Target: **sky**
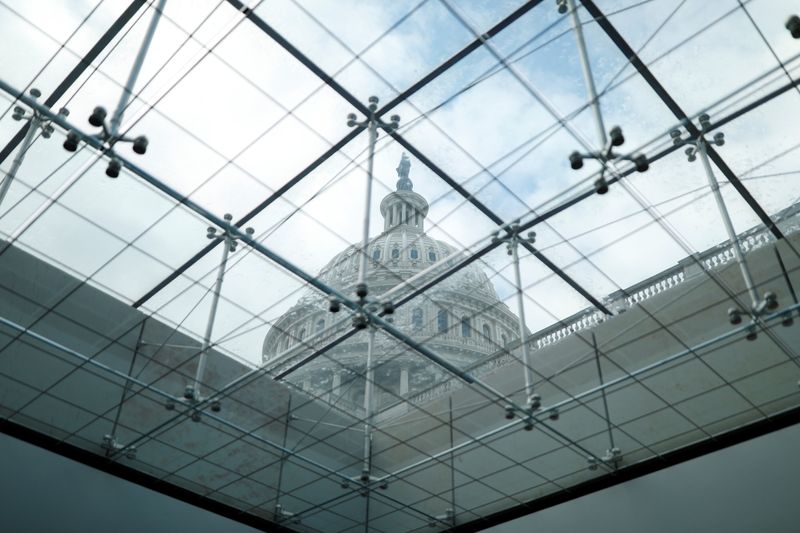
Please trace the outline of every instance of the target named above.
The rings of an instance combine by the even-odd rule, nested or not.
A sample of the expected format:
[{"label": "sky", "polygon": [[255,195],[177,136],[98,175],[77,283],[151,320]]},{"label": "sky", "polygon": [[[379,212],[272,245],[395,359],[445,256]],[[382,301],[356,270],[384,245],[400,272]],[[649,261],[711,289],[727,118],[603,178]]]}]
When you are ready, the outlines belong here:
[{"label": "sky", "polygon": [[[138,157],[126,146],[119,151],[161,180],[218,215],[242,216],[348,133],[349,104],[224,1],[168,0],[121,127],[151,139],[147,154]],[[490,41],[526,82],[522,84],[483,47],[394,109],[401,118],[400,134],[505,220],[528,219],[590,185],[599,166],[590,162],[580,171],[570,170],[566,156],[583,145],[599,146],[584,84],[569,16],[559,15],[551,2],[543,2]],[[764,39],[793,77],[800,68],[800,46],[782,26],[796,7],[787,0],[715,1],[621,0],[596,2],[691,118],[705,111],[721,117],[789,80]],[[598,299],[676,264],[689,250],[701,251],[727,239],[699,162],[689,163],[679,150],[625,181],[640,194],[645,206],[619,185],[537,225],[537,247]],[[110,181],[100,160],[19,239],[19,244],[130,303],[136,300],[206,244],[206,222],[126,172]],[[256,13],[362,102],[374,94],[384,104],[476,38],[439,0],[310,2],[249,0]],[[313,275],[337,253],[360,239],[366,180],[366,136],[362,133],[249,223],[263,244]],[[0,1],[0,29],[11,46],[0,52],[0,78],[17,88],[38,87],[47,96],[128,3],[122,0],[50,2],[46,11],[32,1]],[[717,149],[770,215],[800,199],[798,139],[792,125],[800,110],[800,92],[789,92],[723,128],[727,144]],[[306,289],[301,281],[249,250],[243,249],[232,255],[214,335],[225,350],[251,363],[260,362],[260,345],[269,327]],[[620,124],[626,137],[623,153],[655,153],[669,144],[668,131],[680,125],[583,9],[581,17],[606,129]],[[10,235],[93,155],[87,148],[70,157],[61,147],[64,133],[58,130],[50,140],[36,139],[0,211],[0,233]],[[86,118],[96,104],[113,110],[153,12],[148,7],[55,107],[68,106],[72,123],[90,132]],[[497,227],[414,157],[410,177],[429,202],[428,233],[461,249],[473,250],[487,242]],[[217,248],[146,304],[143,309],[199,337],[203,333],[219,252]],[[589,303],[530,256],[522,257],[527,326],[533,332],[588,307]],[[374,236],[383,227],[377,204],[393,187],[402,147],[382,135],[377,146],[370,226]],[[454,2],[456,11],[481,33],[513,11],[521,2]],[[503,248],[489,254],[483,263],[501,298],[513,307],[510,263]],[[724,185],[722,191],[738,232],[760,223],[732,187]],[[20,126],[10,118],[11,100],[2,94],[0,138],[9,139]],[[530,92],[543,95],[558,116],[551,115]],[[663,224],[653,223],[653,206],[664,216]],[[569,128],[557,126],[567,116]]]}]

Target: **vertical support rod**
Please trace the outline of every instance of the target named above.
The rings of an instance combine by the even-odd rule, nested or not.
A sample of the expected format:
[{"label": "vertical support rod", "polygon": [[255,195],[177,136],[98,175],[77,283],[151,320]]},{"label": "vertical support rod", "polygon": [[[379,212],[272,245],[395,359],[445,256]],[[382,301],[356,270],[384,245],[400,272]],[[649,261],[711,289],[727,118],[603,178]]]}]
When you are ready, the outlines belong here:
[{"label": "vertical support rod", "polygon": [[591,335],[597,368],[599,381],[599,385],[601,389],[601,393],[609,437],[610,446],[610,450],[615,448],[611,421],[610,420],[610,414],[607,401],[606,393],[600,360],[600,355],[594,331]]},{"label": "vertical support rod", "polygon": [[568,0],[568,5],[571,16],[571,20],[577,43],[578,50],[585,83],[591,107],[593,111],[601,147],[605,146],[607,142],[606,133],[591,69],[581,23],[578,16],[574,0]]},{"label": "vertical support rod", "polygon": [[526,338],[523,293],[518,252],[518,235],[514,234],[509,242],[512,253],[512,259],[514,270],[516,289],[517,309],[520,340],[526,397],[529,403],[534,392],[533,387],[533,381],[530,375],[530,368],[528,350],[528,344]]},{"label": "vertical support rod", "polygon": [[132,95],[134,87],[155,32],[157,26],[164,8],[166,0],[160,0],[156,8],[130,72],[116,109],[110,121],[110,130],[111,137],[116,137],[118,133],[120,124],[125,110]]},{"label": "vertical support rod", "polygon": [[0,206],[1,206],[13,180],[14,180],[19,169],[25,157],[27,151],[31,146],[34,137],[39,128],[39,120],[38,115],[35,111],[30,120],[28,129],[22,142],[19,147],[16,155],[8,172],[4,178],[0,187]]},{"label": "vertical support rod", "polygon": [[371,470],[372,412],[372,401],[373,377],[372,360],[374,344],[374,328],[370,326],[368,333],[368,339],[366,365],[365,372],[364,399],[365,420],[364,427],[364,456],[362,472],[362,479],[365,483],[369,481]]},{"label": "vertical support rod", "polygon": [[371,495],[371,491],[367,491],[365,495],[364,495],[366,499],[365,508],[364,529],[364,533],[370,533],[370,509]]},{"label": "vertical support rod", "polygon": [[750,296],[753,308],[757,307],[759,299],[756,289],[742,250],[739,239],[735,231],[723,198],[720,192],[718,183],[714,175],[707,156],[705,139],[702,136],[697,139],[697,150],[699,153],[709,185],[713,194],[724,225],[731,243],[735,258],[738,264],[748,292]]},{"label": "vertical support rod", "polygon": [[368,253],[367,248],[369,240],[372,189],[373,179],[373,170],[375,146],[377,139],[377,122],[372,111],[369,120],[369,141],[367,176],[365,207],[362,242],[359,273],[358,278],[358,286],[362,287],[366,286],[367,255]]},{"label": "vertical support rod", "polygon": [[219,300],[228,258],[230,250],[234,242],[226,233],[222,241],[224,242],[222,259],[218,271],[212,298],[207,325],[200,354],[193,387],[194,394],[194,398],[198,400],[201,398],[200,387],[204,375],[207,359],[207,353],[211,343],[211,337],[215,320]]},{"label": "vertical support rod", "polygon": [[[123,389],[119,403],[117,407],[115,416],[110,433],[111,437],[115,438],[121,415],[121,412],[123,408],[132,384],[130,380],[125,380],[125,385]],[[128,375],[133,375],[133,372],[140,347],[142,346],[143,333],[147,323],[148,317],[146,317],[141,323],[132,355],[128,371]],[[111,457],[113,450],[110,448],[106,448],[105,453],[106,457]]]},{"label": "vertical support rod", "polygon": [[278,478],[276,488],[276,506],[280,504],[282,480],[285,461],[289,457],[286,453],[289,427],[292,419],[291,411],[292,401],[292,396],[290,393],[287,403],[286,421],[285,421],[283,438],[282,443],[282,448],[280,457]]},{"label": "vertical support rod", "polygon": [[451,509],[456,510],[456,499],[455,476],[455,466],[454,462],[455,456],[454,431],[453,426],[454,428],[453,405],[452,396],[449,396],[449,420],[450,442],[450,472],[451,494]]}]

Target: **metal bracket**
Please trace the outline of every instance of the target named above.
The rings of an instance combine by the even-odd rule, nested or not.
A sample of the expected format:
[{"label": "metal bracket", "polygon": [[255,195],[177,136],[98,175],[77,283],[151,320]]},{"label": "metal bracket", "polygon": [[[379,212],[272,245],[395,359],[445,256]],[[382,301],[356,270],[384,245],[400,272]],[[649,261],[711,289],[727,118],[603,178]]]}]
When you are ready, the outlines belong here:
[{"label": "metal bracket", "polygon": [[[604,455],[600,460],[604,463],[610,465],[615,469],[618,469],[622,460],[622,453],[620,449],[616,447],[608,449]],[[595,457],[589,456],[587,458],[588,468],[593,471],[598,469],[599,463]]]},{"label": "metal bracket", "polygon": [[443,514],[432,517],[429,523],[429,527],[435,527],[438,525],[445,525],[449,527],[455,526],[455,514],[453,509],[447,508]]},{"label": "metal bracket", "polygon": [[[19,147],[11,166],[0,184],[0,205],[2,205],[4,199],[18,171],[21,166],[27,152],[33,142],[35,134],[40,130],[42,138],[49,139],[55,130],[50,119],[34,108],[30,113],[22,106],[17,105],[13,107],[12,119],[16,121],[24,120],[29,122],[28,130]],[[34,100],[41,96],[41,92],[35,88],[31,88],[28,92]],[[68,117],[69,111],[63,106],[58,113],[61,117]]]},{"label": "metal bracket", "polygon": [[107,434],[102,437],[101,447],[110,454],[125,450],[125,457],[132,460],[136,458],[137,449],[135,445],[125,446],[117,441],[114,435]]},{"label": "metal bracket", "polygon": [[301,518],[294,513],[287,510],[283,508],[282,504],[276,504],[275,508],[274,517],[276,522],[283,523],[287,523],[298,524],[301,522]]}]

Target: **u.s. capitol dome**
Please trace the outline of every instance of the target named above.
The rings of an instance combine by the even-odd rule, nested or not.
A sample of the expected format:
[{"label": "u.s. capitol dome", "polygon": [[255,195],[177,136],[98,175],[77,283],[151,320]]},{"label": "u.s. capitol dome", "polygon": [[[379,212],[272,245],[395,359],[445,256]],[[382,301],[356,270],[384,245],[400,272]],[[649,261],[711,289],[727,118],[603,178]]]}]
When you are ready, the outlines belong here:
[{"label": "u.s. capitol dome", "polygon": [[[391,319],[398,329],[451,363],[463,368],[497,352],[500,347],[518,338],[517,319],[499,299],[491,282],[482,269],[473,263],[463,268],[397,309]],[[425,234],[425,220],[430,206],[424,197],[413,191],[413,184],[409,177],[410,163],[405,153],[397,169],[398,179],[396,189],[383,198],[379,207],[384,220],[383,232],[369,240],[366,282],[371,296],[383,294],[435,265],[445,266],[459,257],[459,252],[450,244]],[[304,296],[272,325],[263,342],[263,362],[272,368],[298,358],[298,352],[305,355],[353,327],[340,315],[330,313],[327,299],[315,293]],[[363,403],[367,339],[366,333],[358,333],[294,371],[291,380],[308,392],[329,402],[356,407]],[[376,408],[394,403],[398,398],[411,396],[431,387],[443,378],[443,370],[412,350],[385,335],[376,335],[373,352],[374,400]],[[358,280],[361,245],[351,245],[331,259],[318,275],[320,280],[346,294],[353,294]]]}]

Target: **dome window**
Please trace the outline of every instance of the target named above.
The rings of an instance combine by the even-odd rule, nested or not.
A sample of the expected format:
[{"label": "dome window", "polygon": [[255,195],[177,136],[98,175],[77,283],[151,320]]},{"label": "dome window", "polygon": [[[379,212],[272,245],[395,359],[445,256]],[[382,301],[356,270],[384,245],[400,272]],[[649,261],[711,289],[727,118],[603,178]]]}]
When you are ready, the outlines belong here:
[{"label": "dome window", "polygon": [[423,328],[423,313],[421,308],[414,308],[412,311],[412,329],[415,331],[421,331]]},{"label": "dome window", "polygon": [[443,333],[447,332],[448,328],[448,316],[446,310],[439,310],[437,314],[437,324],[439,333]]},{"label": "dome window", "polygon": [[316,323],[316,332],[321,332],[324,328],[325,324],[325,320],[323,319],[319,319]]},{"label": "dome window", "polygon": [[508,342],[507,338],[505,334],[501,334],[501,343],[504,348],[506,346]]},{"label": "dome window", "polygon": [[428,258],[431,262],[435,262],[437,258],[436,253],[432,250],[428,252]]},{"label": "dome window", "polygon": [[471,337],[472,333],[471,324],[470,318],[467,316],[463,316],[461,320],[461,329],[462,337]]},{"label": "dome window", "polygon": [[298,341],[302,341],[305,338],[306,332],[305,328],[301,328],[298,332],[297,336],[298,340]]},{"label": "dome window", "polygon": [[374,261],[379,261],[381,257],[381,253],[380,249],[377,248],[373,250],[372,257]]},{"label": "dome window", "polygon": [[490,326],[488,324],[484,324],[482,329],[483,333],[484,339],[491,342],[493,340]]},{"label": "dome window", "polygon": [[410,258],[413,260],[415,260],[419,258],[419,253],[417,249],[415,248],[411,248],[410,253]]},{"label": "dome window", "polygon": [[400,250],[397,248],[393,248],[391,252],[391,258],[394,259],[399,259],[400,255]]}]

